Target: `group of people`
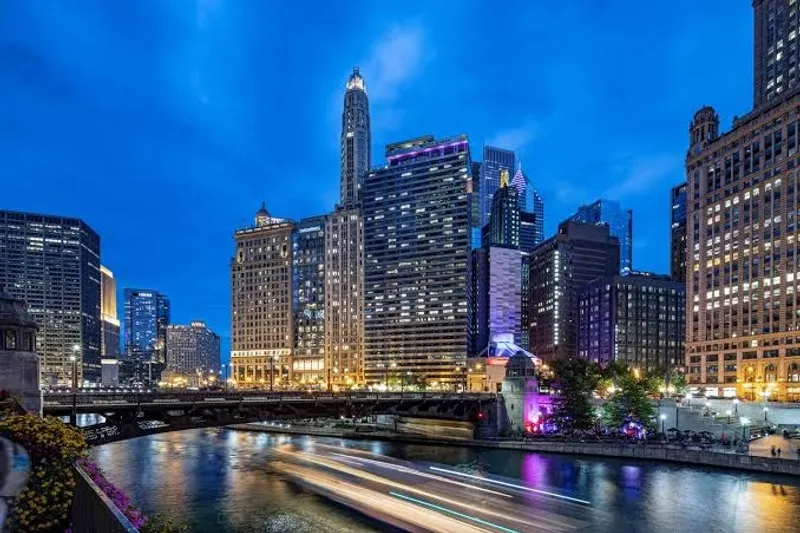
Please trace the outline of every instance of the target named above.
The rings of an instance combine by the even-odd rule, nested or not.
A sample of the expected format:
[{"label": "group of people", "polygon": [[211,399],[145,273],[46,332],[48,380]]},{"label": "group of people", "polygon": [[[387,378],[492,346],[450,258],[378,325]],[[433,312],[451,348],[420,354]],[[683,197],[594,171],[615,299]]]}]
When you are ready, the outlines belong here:
[{"label": "group of people", "polygon": [[781,448],[776,448],[776,446],[772,445],[771,449],[771,453],[772,457],[776,457],[780,458],[782,452]]}]

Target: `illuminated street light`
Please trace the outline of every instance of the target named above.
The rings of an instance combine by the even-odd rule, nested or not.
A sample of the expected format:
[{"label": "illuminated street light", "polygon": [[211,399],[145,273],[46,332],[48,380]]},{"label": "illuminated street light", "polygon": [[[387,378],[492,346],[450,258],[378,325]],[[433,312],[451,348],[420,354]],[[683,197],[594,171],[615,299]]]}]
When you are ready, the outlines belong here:
[{"label": "illuminated street light", "polygon": [[764,413],[764,421],[767,422],[768,420],[768,413],[769,409],[768,407],[764,407],[763,409]]},{"label": "illuminated street light", "polygon": [[734,408],[734,412],[738,417],[738,409],[739,399],[737,398],[736,397],[733,401]]},{"label": "illuminated street light", "polygon": [[741,417],[740,419],[740,423],[742,427],[742,439],[746,441],[747,440],[746,435],[746,427],[750,424],[750,420],[749,419],[745,417]]},{"label": "illuminated street light", "polygon": [[662,434],[666,434],[665,429],[665,422],[667,417],[666,414],[661,413],[660,417],[662,429]]}]

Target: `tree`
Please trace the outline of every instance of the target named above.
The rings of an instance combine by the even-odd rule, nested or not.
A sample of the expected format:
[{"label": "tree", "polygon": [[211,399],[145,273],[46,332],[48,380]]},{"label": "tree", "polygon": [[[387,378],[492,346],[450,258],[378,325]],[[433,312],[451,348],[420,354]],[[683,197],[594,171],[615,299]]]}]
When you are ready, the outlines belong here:
[{"label": "tree", "polygon": [[656,410],[649,396],[650,382],[646,377],[632,371],[618,373],[615,382],[613,391],[603,407],[603,416],[606,426],[617,431],[630,423],[639,424],[648,431],[656,431],[656,423],[654,419]]},{"label": "tree", "polygon": [[601,376],[598,366],[583,359],[557,360],[553,365],[554,378],[551,385],[559,394],[555,401],[552,419],[560,432],[568,434],[592,429],[596,423],[594,409],[591,403],[591,396],[598,384]]},{"label": "tree", "polygon": [[687,391],[687,383],[685,375],[677,369],[668,369],[660,368],[649,374],[649,390],[651,394],[664,396],[674,394],[682,395]]}]

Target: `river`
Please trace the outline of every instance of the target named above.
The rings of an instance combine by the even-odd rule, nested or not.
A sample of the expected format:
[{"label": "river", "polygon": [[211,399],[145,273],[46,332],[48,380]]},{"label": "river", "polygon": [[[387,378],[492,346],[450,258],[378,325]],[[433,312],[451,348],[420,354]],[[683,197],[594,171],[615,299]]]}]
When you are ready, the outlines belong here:
[{"label": "river", "polygon": [[164,515],[189,526],[190,531],[200,533],[332,532],[383,531],[382,525],[363,519],[349,510],[299,488],[267,470],[271,447],[284,443],[302,449],[315,441],[360,449],[405,460],[448,465],[473,474],[503,476],[543,490],[564,491],[591,502],[587,531],[602,532],[774,532],[800,531],[800,479],[675,465],[510,451],[305,437],[272,435],[220,429],[203,429],[149,436],[101,446],[93,450],[94,457],[112,482],[123,488],[146,513]]}]

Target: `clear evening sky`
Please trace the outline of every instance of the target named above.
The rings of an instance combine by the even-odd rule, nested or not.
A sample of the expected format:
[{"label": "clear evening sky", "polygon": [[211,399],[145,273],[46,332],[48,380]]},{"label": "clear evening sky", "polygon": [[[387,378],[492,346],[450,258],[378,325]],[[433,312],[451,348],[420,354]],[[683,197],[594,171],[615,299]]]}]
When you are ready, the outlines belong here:
[{"label": "clear evening sky", "polygon": [[726,131],[734,115],[747,113],[752,103],[752,11],[749,0],[672,0],[661,2],[623,0],[406,2],[282,2],[267,0],[141,0],[125,2],[102,0],[5,0],[0,3],[0,208],[82,217],[101,235],[102,261],[116,274],[120,295],[126,286],[159,289],[170,297],[176,324],[202,318],[223,337],[230,337],[229,268],[234,228],[249,224],[262,199],[274,216],[297,218],[329,212],[338,197],[340,116],[345,82],[354,65],[359,65],[367,83],[371,109],[374,165],[381,161],[385,143],[431,133],[440,136],[468,133],[476,160],[484,142],[515,150],[545,201],[547,235],[580,204],[601,197],[616,199],[634,210],[634,268],[668,272],[669,187],[682,181],[689,119],[704,103],[716,106]]}]

